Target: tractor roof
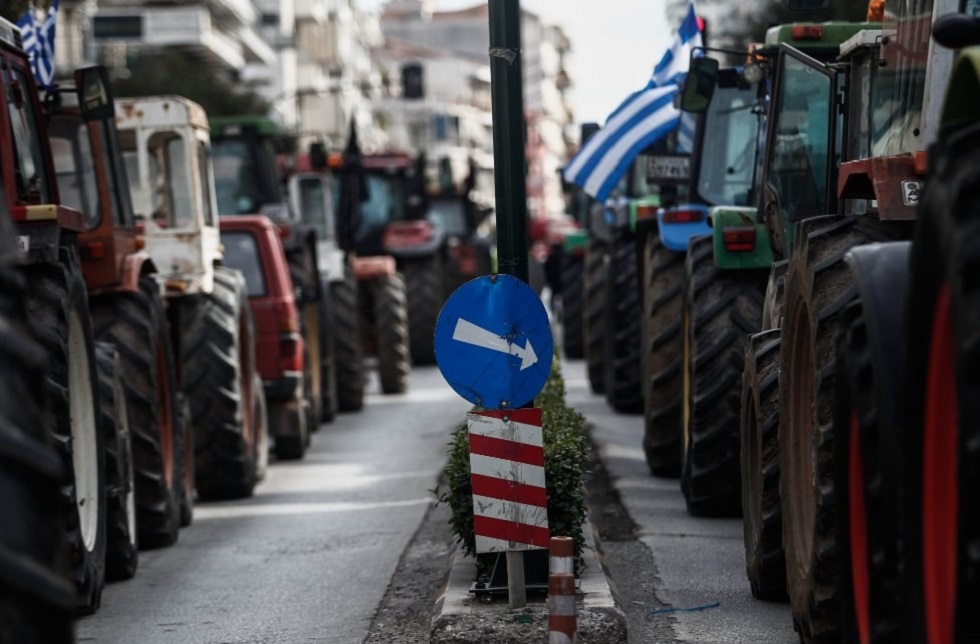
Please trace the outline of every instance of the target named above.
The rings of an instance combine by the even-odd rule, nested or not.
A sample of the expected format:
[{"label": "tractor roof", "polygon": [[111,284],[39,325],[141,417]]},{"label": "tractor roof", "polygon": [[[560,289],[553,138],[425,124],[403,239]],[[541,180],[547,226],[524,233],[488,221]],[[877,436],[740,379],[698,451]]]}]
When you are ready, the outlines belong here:
[{"label": "tractor roof", "polygon": [[281,128],[273,121],[265,116],[255,115],[242,115],[238,116],[215,116],[210,118],[211,135],[216,138],[224,136],[237,136],[246,131],[250,131],[261,136],[271,136],[276,137],[284,134]]},{"label": "tractor roof", "polygon": [[837,53],[841,44],[862,30],[881,29],[881,23],[875,22],[853,22],[831,21],[820,23],[793,23],[772,27],[766,33],[764,49],[775,49],[783,42],[803,51],[812,50],[827,50]]},{"label": "tractor roof", "polygon": [[121,129],[134,129],[139,127],[160,128],[176,127],[189,124],[196,127],[209,128],[205,111],[200,105],[186,98],[174,95],[116,99],[116,125]]}]

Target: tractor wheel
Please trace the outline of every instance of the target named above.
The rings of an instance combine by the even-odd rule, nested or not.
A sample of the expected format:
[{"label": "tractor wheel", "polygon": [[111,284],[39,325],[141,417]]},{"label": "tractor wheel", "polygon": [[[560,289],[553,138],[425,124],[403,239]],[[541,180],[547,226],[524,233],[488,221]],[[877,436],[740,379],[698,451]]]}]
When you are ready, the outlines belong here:
[{"label": "tractor wheel", "polygon": [[244,279],[240,272],[217,266],[214,275],[214,288],[211,294],[199,298],[185,310],[182,332],[183,393],[189,401],[194,434],[195,480],[198,497],[205,500],[244,498],[252,495],[256,481],[255,469],[256,459],[255,430],[253,416],[254,350],[253,329]]},{"label": "tractor wheel", "polygon": [[180,439],[180,449],[183,456],[184,465],[182,469],[183,484],[180,491],[180,524],[182,528],[190,526],[193,522],[194,498],[196,493],[195,452],[195,436],[189,399],[185,394],[178,392],[176,396],[176,419],[175,423]]},{"label": "tractor wheel", "polygon": [[409,336],[412,363],[422,365],[433,364],[435,360],[434,347],[434,331],[437,318],[444,301],[443,292],[443,260],[437,253],[427,257],[406,260],[400,270],[403,274],[407,292]]},{"label": "tractor wheel", "polygon": [[786,554],[788,592],[797,629],[804,642],[830,642],[839,639],[840,619],[839,593],[840,571],[836,545],[837,527],[833,484],[834,476],[833,398],[836,345],[843,330],[843,311],[858,291],[843,256],[856,245],[893,239],[895,233],[886,225],[861,216],[828,216],[809,219],[798,225],[797,243],[787,273],[781,351],[779,448],[780,452],[780,496],[782,500],[784,547]]},{"label": "tractor wheel", "polygon": [[606,328],[604,353],[605,379],[604,388],[609,405],[619,413],[639,413],[643,411],[643,394],[641,385],[640,328],[641,299],[639,289],[636,245],[631,234],[618,234],[610,251],[610,264],[606,274],[605,299]]},{"label": "tractor wheel", "polygon": [[682,450],[682,363],[683,347],[681,319],[683,304],[684,255],[667,249],[655,233],[647,236],[644,246],[644,266],[642,326],[642,344],[644,372],[644,431],[643,446],[650,472],[656,476],[675,477],[680,475]]},{"label": "tractor wheel", "polygon": [[562,257],[562,290],[561,299],[563,348],[565,357],[569,359],[580,359],[584,357],[583,334],[583,276],[584,268],[582,258],[565,252]]},{"label": "tractor wheel", "polygon": [[59,264],[38,264],[24,268],[30,288],[27,295],[28,322],[37,339],[47,351],[49,360],[48,393],[43,418],[55,438],[54,443],[61,456],[64,475],[62,490],[65,507],[70,508],[65,515],[71,577],[77,590],[79,613],[92,614],[99,608],[105,575],[106,523],[105,445],[101,422],[95,349],[85,287],[75,259],[62,250],[63,263]]},{"label": "tractor wheel", "polygon": [[67,644],[74,642],[72,616],[76,609],[75,587],[63,576],[68,552],[64,532],[63,467],[52,444],[54,417],[44,411],[44,400],[56,391],[44,377],[45,366],[52,364],[42,347],[30,337],[24,314],[24,278],[20,271],[7,267],[0,269],[0,432],[0,494],[5,520],[0,535],[0,550],[5,554],[0,560],[0,632],[2,641],[21,644]]},{"label": "tractor wheel", "polygon": [[685,265],[685,317],[687,321],[684,360],[688,375],[684,380],[685,413],[684,446],[681,485],[689,514],[701,516],[739,516],[741,512],[739,428],[741,411],[741,381],[748,335],[757,332],[760,328],[767,275],[760,270],[728,271],[720,269],[714,264],[712,236],[700,236],[690,240]]},{"label": "tractor wheel", "polygon": [[584,301],[583,308],[583,327],[584,349],[588,378],[592,392],[598,394],[605,393],[605,372],[604,359],[606,304],[605,285],[609,262],[607,244],[590,237],[586,251],[583,280]]},{"label": "tractor wheel", "polygon": [[122,364],[115,346],[99,341],[96,346],[99,381],[100,405],[106,452],[105,466],[107,491],[107,522],[106,577],[108,581],[126,580],[134,577],[138,566],[138,548],[137,544],[135,482],[131,445],[131,439],[123,380]]},{"label": "tractor wheel", "polygon": [[409,374],[411,366],[409,351],[410,340],[405,282],[399,273],[375,280],[373,287],[372,301],[374,309],[373,316],[375,326],[376,348],[382,392],[386,394],[398,394],[407,392]]},{"label": "tractor wheel", "polygon": [[128,418],[130,426],[136,483],[137,524],[138,542],[141,549],[169,546],[177,540],[180,523],[180,501],[183,479],[182,437],[177,419],[175,371],[170,344],[170,332],[158,287],[152,276],[145,276],[140,279],[140,291],[93,299],[93,315],[97,338],[115,345],[121,359]]},{"label": "tractor wheel", "polygon": [[779,330],[770,330],[750,336],[745,351],[741,390],[740,444],[741,464],[741,491],[743,515],[743,530],[746,559],[746,571],[753,596],[760,600],[779,601],[786,599],[786,574],[785,555],[782,543],[782,521],[779,492],[778,400],[780,335]]},{"label": "tractor wheel", "polygon": [[344,412],[357,411],[363,408],[365,390],[363,352],[359,322],[360,315],[358,299],[359,288],[353,269],[348,262],[344,264],[344,279],[331,283],[332,327],[334,337],[335,363],[337,383],[337,403],[339,411]]},{"label": "tractor wheel", "polygon": [[977,321],[980,317],[980,286],[977,282],[977,252],[980,247],[980,205],[978,201],[980,132],[975,126],[943,137],[930,151],[930,174],[911,251],[911,274],[904,341],[905,363],[901,415],[903,422],[903,530],[905,621],[903,632],[906,641],[955,642],[977,641],[980,630],[980,508],[980,412],[976,403],[980,400],[980,347],[977,343]]},{"label": "tractor wheel", "polygon": [[780,329],[782,324],[786,274],[788,269],[789,260],[781,260],[774,263],[771,268],[764,299],[761,330]]},{"label": "tractor wheel", "polygon": [[320,414],[316,421],[327,423],[334,422],[338,411],[337,394],[336,353],[334,336],[336,332],[331,327],[330,322],[333,318],[331,295],[328,284],[321,284],[320,317],[322,322],[319,329],[320,352],[321,356],[320,367]]}]

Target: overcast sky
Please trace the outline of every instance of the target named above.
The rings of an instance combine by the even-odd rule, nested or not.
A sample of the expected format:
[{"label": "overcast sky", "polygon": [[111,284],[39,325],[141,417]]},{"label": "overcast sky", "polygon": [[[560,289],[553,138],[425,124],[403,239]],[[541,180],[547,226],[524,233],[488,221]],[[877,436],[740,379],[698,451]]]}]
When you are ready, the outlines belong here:
[{"label": "overcast sky", "polygon": [[[601,124],[612,110],[630,93],[643,87],[666,48],[674,27],[665,25],[664,0],[521,0],[521,6],[538,14],[547,22],[559,24],[566,30],[573,44],[572,75],[574,86],[573,98],[578,122],[596,121]],[[480,0],[437,0],[438,9],[455,9],[476,5]],[[360,5],[369,9],[379,9],[386,0],[359,0]]]}]

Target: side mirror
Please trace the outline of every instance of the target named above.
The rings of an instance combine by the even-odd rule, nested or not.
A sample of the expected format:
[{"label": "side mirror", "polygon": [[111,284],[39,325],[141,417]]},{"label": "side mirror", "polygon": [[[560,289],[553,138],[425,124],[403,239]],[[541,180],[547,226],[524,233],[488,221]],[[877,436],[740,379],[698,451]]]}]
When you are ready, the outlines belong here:
[{"label": "side mirror", "polygon": [[317,170],[325,170],[328,166],[328,157],[325,145],[321,142],[314,142],[310,144],[309,151],[309,156],[311,167]]},{"label": "side mirror", "polygon": [[830,0],[788,0],[788,6],[790,10],[811,11],[826,9],[830,8],[831,4]]},{"label": "side mirror", "polygon": [[74,75],[78,102],[83,118],[87,121],[113,120],[115,116],[114,104],[107,67],[102,66],[94,66],[76,70]]},{"label": "side mirror", "polygon": [[692,59],[689,71],[684,83],[681,93],[681,109],[688,112],[699,113],[706,111],[710,104],[717,81],[719,69],[719,60],[707,57]]},{"label": "side mirror", "polygon": [[937,19],[932,28],[933,39],[942,46],[949,49],[959,49],[980,43],[980,18],[963,14],[947,14]]}]

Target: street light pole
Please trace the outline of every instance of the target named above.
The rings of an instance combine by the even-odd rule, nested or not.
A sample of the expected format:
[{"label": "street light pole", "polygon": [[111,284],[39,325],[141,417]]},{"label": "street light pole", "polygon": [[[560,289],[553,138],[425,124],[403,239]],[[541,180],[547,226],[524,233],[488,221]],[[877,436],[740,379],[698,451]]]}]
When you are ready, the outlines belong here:
[{"label": "street light pole", "polygon": [[525,125],[524,120],[520,10],[519,0],[489,0],[489,27],[492,106],[498,260],[498,272],[516,277],[524,282],[528,281],[527,217],[524,136]]},{"label": "street light pole", "polygon": [[[520,0],[489,0],[489,31],[495,182],[498,259],[498,272],[528,282],[528,257],[527,242],[523,91],[520,26]],[[526,594],[523,551],[507,550],[506,557],[510,609],[526,607]]]}]

